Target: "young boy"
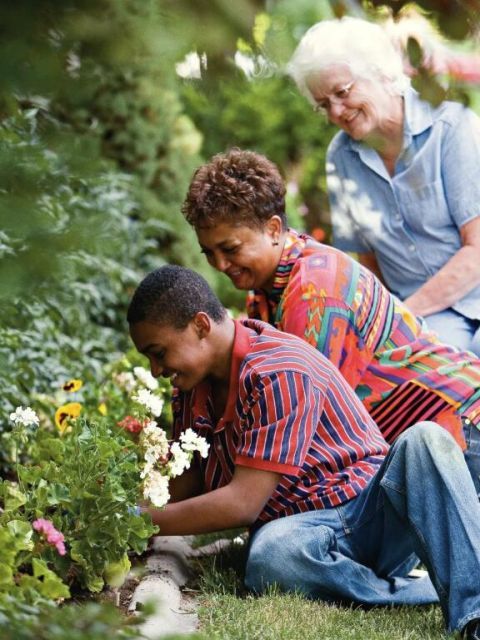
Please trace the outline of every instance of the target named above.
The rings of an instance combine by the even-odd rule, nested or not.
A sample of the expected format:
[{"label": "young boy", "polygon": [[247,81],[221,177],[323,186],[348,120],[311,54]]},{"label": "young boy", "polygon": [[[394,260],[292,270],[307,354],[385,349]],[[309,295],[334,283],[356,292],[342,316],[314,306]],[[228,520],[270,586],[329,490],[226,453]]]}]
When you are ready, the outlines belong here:
[{"label": "young boy", "polygon": [[[440,602],[449,629],[463,630],[469,640],[480,637],[480,506],[460,449],[446,431],[432,424],[418,424],[401,436],[390,450],[366,410],[334,366],[326,358],[302,340],[256,320],[232,321],[202,276],[182,267],[166,266],[149,274],[137,288],[128,311],[131,336],[137,349],[148,357],[153,375],[169,377],[174,385],[174,437],[189,426],[210,442],[209,455],[171,483],[172,502],[163,510],[148,509],[163,535],[193,534],[250,525],[251,537],[246,576],[247,585],[259,593],[274,582],[286,590],[299,590],[308,596],[329,600],[348,600],[368,604],[420,604]],[[427,567],[435,588],[429,578],[417,579],[407,577],[418,556]]]}]

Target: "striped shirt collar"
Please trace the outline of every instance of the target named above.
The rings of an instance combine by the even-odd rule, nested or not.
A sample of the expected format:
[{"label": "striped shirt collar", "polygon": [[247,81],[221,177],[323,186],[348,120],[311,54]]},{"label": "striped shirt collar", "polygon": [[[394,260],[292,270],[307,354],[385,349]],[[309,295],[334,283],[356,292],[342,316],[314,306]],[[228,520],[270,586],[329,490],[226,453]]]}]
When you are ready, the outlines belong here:
[{"label": "striped shirt collar", "polygon": [[[234,319],[235,330],[229,381],[229,390],[224,414],[212,430],[215,432],[224,428],[226,423],[233,421],[235,414],[235,406],[238,395],[238,385],[240,368],[244,359],[251,348],[255,332],[240,322]],[[208,407],[211,402],[211,387],[208,380],[205,380],[194,389],[194,412],[198,415],[210,415]]]}]

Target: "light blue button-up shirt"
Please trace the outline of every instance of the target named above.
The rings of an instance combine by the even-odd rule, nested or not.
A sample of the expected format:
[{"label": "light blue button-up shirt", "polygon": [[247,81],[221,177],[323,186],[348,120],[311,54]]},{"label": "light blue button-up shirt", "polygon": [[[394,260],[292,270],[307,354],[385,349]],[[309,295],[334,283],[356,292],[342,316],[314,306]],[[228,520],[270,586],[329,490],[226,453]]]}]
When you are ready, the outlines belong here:
[{"label": "light blue button-up shirt", "polygon": [[[421,100],[415,91],[409,87],[404,97],[405,109],[404,142],[403,151],[396,164],[394,177],[390,176],[377,152],[363,143],[355,141],[342,131],[335,136],[330,145],[327,156],[327,182],[330,199],[335,246],[343,250],[361,253],[374,252],[386,283],[390,290],[404,300],[436,273],[461,247],[459,228],[480,214],[480,119],[469,109],[457,103],[445,102],[436,108]],[[472,319],[480,319],[480,285],[452,306],[456,311]]]}]

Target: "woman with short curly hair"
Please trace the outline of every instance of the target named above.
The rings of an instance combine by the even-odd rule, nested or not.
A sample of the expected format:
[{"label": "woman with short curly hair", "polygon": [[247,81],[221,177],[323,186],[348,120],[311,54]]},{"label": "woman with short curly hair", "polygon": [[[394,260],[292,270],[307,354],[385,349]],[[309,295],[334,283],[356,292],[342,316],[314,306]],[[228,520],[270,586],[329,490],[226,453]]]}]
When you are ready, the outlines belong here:
[{"label": "woman with short curly hair", "polygon": [[218,154],[208,163],[198,168],[193,177],[182,209],[187,220],[194,228],[211,227],[222,221],[238,224],[246,220],[249,225],[260,227],[273,215],[278,215],[286,228],[285,203],[285,184],[276,166],[264,156],[252,151],[243,151],[235,147],[226,154]]}]

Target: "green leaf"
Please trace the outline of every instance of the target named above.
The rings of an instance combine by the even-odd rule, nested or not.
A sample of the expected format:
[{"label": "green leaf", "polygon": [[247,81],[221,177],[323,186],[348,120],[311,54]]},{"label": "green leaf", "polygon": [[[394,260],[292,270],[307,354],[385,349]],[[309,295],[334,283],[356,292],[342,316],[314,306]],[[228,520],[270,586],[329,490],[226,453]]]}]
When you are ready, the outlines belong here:
[{"label": "green leaf", "polygon": [[18,508],[26,504],[27,500],[26,496],[19,488],[12,484],[7,484],[4,490],[4,511],[8,512],[17,510]]},{"label": "green leaf", "polygon": [[102,577],[97,575],[89,575],[86,580],[86,586],[88,590],[94,593],[100,592],[103,588],[105,583]]},{"label": "green leaf", "polygon": [[71,499],[69,489],[65,485],[59,484],[55,484],[49,487],[47,495],[47,503],[52,506],[54,505],[61,504],[65,505],[71,503]]},{"label": "green leaf", "polygon": [[407,52],[410,64],[417,69],[421,66],[423,58],[423,54],[422,49],[417,39],[411,36],[407,40]]},{"label": "green leaf", "polygon": [[19,520],[12,520],[7,523],[7,528],[14,538],[15,543],[15,547],[18,551],[23,550],[30,550],[33,548],[33,544],[31,540],[33,532],[32,526],[27,522]]},{"label": "green leaf", "polygon": [[118,588],[122,586],[131,568],[131,563],[126,553],[124,554],[120,560],[116,562],[108,562],[104,570],[103,576],[107,585],[113,588]]},{"label": "green leaf", "polygon": [[12,584],[13,580],[13,572],[11,567],[7,566],[2,563],[1,565],[0,563],[0,586],[3,586]]},{"label": "green leaf", "polygon": [[70,598],[70,591],[68,586],[62,582],[62,580],[55,574],[51,571],[51,575],[44,579],[42,585],[39,589],[40,592],[44,597],[53,599],[54,600],[66,598]]}]

